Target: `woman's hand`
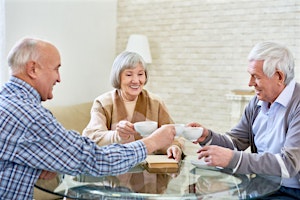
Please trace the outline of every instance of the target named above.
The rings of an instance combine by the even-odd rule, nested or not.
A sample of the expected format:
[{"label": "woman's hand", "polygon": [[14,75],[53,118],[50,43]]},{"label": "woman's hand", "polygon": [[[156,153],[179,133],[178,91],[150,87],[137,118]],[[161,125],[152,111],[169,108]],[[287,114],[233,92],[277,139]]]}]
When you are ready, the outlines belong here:
[{"label": "woman's hand", "polygon": [[175,145],[171,145],[167,150],[167,155],[169,158],[173,158],[178,161],[182,160],[181,159],[182,151],[179,146]]},{"label": "woman's hand", "polygon": [[132,134],[132,136],[133,136],[135,132],[134,127],[134,126],[131,122],[124,120],[120,121],[116,126],[116,130],[118,134],[121,138],[123,140],[128,140]]}]

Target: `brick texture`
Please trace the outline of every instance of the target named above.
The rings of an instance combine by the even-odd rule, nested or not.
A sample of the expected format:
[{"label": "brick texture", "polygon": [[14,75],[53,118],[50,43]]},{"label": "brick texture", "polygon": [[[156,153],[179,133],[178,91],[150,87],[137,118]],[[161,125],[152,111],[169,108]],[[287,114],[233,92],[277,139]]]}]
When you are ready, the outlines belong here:
[{"label": "brick texture", "polygon": [[146,88],[162,97],[175,121],[179,123],[187,123],[193,121],[199,122],[205,126],[217,131],[226,131],[230,128],[231,101],[225,95],[236,89],[252,89],[248,87],[247,56],[253,45],[258,42],[268,40],[280,42],[289,46],[296,56],[296,79],[299,79],[300,68],[299,64],[300,52],[300,0],[242,0],[238,1],[228,0],[213,0],[207,1],[189,0],[118,0],[116,52],[119,53],[125,49],[129,34],[143,34],[148,36],[153,60],[149,66],[149,74],[150,78]]}]

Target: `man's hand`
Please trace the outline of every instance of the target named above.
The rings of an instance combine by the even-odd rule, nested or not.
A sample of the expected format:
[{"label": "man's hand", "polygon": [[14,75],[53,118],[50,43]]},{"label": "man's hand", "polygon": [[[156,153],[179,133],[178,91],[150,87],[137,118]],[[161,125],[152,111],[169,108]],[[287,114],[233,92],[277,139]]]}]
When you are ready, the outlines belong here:
[{"label": "man's hand", "polygon": [[192,127],[202,127],[203,129],[203,133],[200,138],[197,139],[197,141],[195,141],[192,143],[197,144],[204,141],[208,135],[209,134],[208,129],[207,129],[200,124],[196,122],[192,122],[190,123],[189,123],[185,126]]},{"label": "man's hand", "polygon": [[198,150],[198,158],[200,159],[204,158],[204,161],[208,164],[206,165],[212,166],[227,167],[229,163],[233,157],[233,150],[227,148],[214,145],[209,145],[203,147]]},{"label": "man's hand", "polygon": [[56,172],[52,172],[44,170],[43,170],[40,175],[39,178],[40,179],[49,180],[55,178],[57,174]]},{"label": "man's hand", "polygon": [[147,153],[150,154],[155,151],[161,149],[163,149],[171,145],[174,139],[176,133],[175,128],[174,126],[162,126],[156,130],[149,136],[145,138],[142,139],[142,140],[145,144],[147,149]]}]

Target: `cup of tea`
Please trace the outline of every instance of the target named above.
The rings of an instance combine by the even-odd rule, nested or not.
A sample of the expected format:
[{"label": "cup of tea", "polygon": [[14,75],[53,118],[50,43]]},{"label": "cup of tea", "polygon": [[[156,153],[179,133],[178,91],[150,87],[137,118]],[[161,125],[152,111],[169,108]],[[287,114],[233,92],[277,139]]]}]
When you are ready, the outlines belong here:
[{"label": "cup of tea", "polygon": [[155,121],[140,121],[142,122],[138,122],[134,123],[134,127],[135,131],[136,131],[143,137],[149,136],[152,133],[158,128],[158,123]]},{"label": "cup of tea", "polygon": [[203,128],[201,127],[184,127],[184,130],[182,134],[183,134],[183,137],[190,141],[195,142],[193,141],[197,141],[197,139],[201,137],[203,133]]}]

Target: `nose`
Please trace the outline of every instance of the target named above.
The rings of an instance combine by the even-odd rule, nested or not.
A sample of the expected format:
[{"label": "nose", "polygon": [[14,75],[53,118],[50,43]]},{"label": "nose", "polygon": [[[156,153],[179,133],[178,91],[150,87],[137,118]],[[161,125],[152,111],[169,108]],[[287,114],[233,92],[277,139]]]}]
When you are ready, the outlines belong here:
[{"label": "nose", "polygon": [[58,72],[58,77],[56,82],[60,83],[61,81],[60,74]]},{"label": "nose", "polygon": [[250,77],[250,79],[248,83],[249,88],[250,87],[255,86],[255,84],[254,77]]},{"label": "nose", "polygon": [[139,76],[137,75],[133,75],[132,78],[131,82],[139,82]]}]

